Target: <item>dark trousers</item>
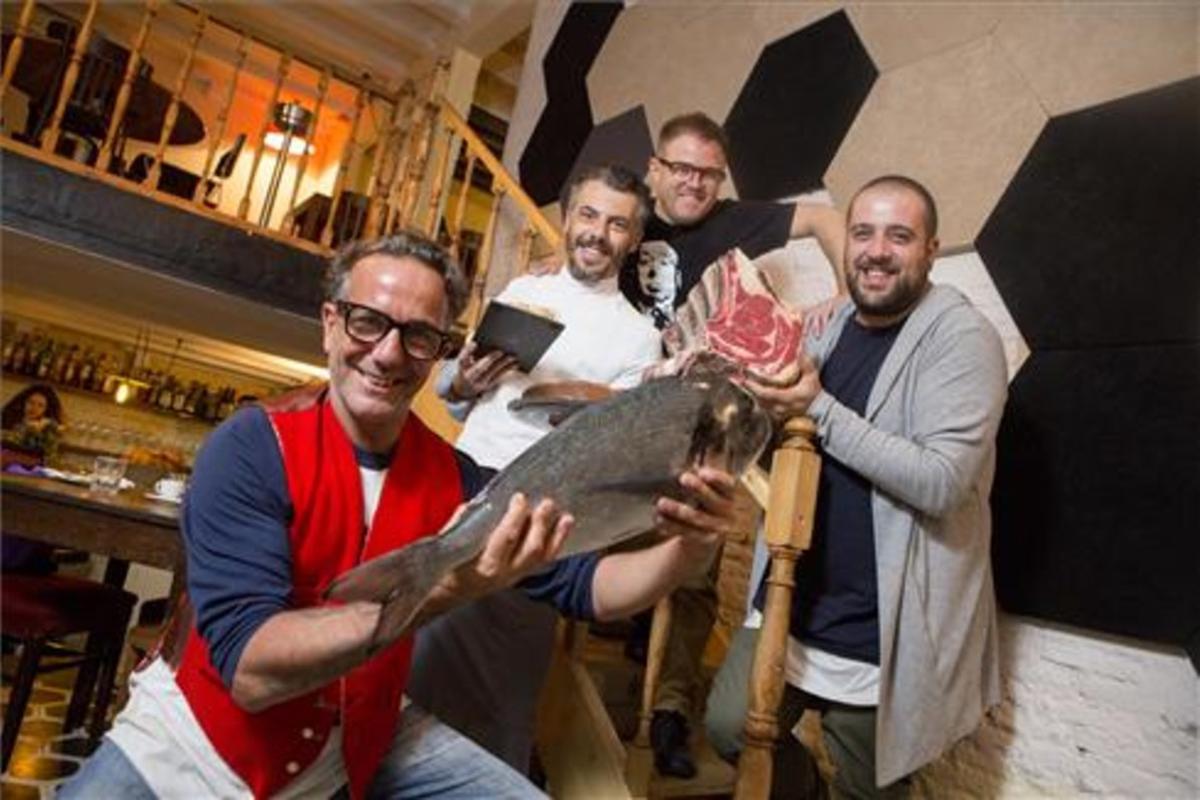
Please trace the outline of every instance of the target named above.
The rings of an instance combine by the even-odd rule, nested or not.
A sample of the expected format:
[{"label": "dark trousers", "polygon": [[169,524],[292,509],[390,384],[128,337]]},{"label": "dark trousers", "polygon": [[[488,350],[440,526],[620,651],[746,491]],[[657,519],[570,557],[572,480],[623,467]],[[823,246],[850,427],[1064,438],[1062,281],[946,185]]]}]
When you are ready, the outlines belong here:
[{"label": "dark trousers", "polygon": [[[773,760],[771,797],[776,798],[818,798],[824,796],[823,782],[815,759],[791,732],[805,710],[811,709],[820,713],[825,745],[835,769],[832,785],[837,797],[856,798],[898,798],[907,796],[908,779],[902,780],[883,788],[875,787],[875,738],[876,708],[846,705],[814,696],[787,685],[778,715],[780,733]],[[742,748],[742,733],[747,713],[752,664],[759,633],[757,629],[739,628],[734,634],[726,659],[716,677],[709,697],[705,723],[709,740],[717,752],[728,761],[735,762]]]}]

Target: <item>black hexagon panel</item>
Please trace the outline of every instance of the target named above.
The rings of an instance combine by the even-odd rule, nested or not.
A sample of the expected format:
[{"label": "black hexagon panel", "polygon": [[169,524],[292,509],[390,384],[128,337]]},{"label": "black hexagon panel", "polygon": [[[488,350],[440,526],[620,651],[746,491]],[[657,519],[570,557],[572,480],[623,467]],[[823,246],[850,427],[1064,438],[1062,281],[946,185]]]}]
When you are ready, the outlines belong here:
[{"label": "black hexagon panel", "polygon": [[770,200],[823,188],[823,176],[879,74],[845,12],[840,11],[765,46],[724,123],[730,142],[730,167],[740,198]]},{"label": "black hexagon panel", "polygon": [[1200,273],[1194,246],[1200,210],[1200,77],[1173,83],[1050,120],[982,230],[976,245],[997,287],[1033,353],[1013,382],[998,442],[998,466],[993,501],[996,529],[994,555],[999,598],[1006,609],[1114,633],[1185,645],[1196,663],[1200,663],[1200,451]]}]

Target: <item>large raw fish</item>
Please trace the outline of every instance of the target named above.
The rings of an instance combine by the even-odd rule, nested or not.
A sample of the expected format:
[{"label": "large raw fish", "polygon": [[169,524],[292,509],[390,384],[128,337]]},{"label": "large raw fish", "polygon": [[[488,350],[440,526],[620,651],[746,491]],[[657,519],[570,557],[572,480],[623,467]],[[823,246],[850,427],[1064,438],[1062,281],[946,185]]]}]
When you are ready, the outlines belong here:
[{"label": "large raw fish", "polygon": [[523,491],[533,505],[546,496],[575,518],[575,525],[562,550],[562,556],[602,549],[654,527],[655,501],[660,495],[686,499],[678,477],[689,468],[710,464],[737,476],[756,460],[771,436],[771,421],[751,395],[721,376],[661,377],[576,413],[536,443],[501,472],[440,533],[355,567],[333,582],[327,596],[341,601],[370,600],[386,604],[373,638],[377,642],[389,641],[410,625],[426,596],[447,572],[477,556],[505,512],[514,493]]}]

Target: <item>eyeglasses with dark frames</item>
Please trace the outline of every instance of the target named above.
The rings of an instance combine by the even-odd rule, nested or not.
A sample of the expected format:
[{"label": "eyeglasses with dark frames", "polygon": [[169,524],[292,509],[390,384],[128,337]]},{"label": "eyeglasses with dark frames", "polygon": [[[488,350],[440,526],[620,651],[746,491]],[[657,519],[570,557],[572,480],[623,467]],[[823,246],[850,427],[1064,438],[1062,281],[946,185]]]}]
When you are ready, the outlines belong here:
[{"label": "eyeglasses with dark frames", "polygon": [[677,179],[686,181],[698,175],[702,181],[711,185],[719,185],[726,180],[727,174],[725,170],[713,167],[703,167],[686,162],[668,160],[655,155],[654,160],[663,165],[670,172],[671,176]]},{"label": "eyeglasses with dark frames", "polygon": [[343,320],[346,334],[353,340],[362,344],[373,345],[381,341],[394,329],[398,330],[402,347],[407,355],[417,360],[434,360],[444,355],[453,347],[454,337],[432,325],[420,321],[402,322],[370,307],[339,299],[335,304]]}]

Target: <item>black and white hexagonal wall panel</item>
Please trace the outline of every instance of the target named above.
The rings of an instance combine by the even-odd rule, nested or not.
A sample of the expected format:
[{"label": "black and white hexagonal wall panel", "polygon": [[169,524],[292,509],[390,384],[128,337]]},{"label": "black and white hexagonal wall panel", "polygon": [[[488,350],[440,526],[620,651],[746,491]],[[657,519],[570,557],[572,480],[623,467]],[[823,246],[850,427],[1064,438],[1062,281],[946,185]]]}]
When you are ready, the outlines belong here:
[{"label": "black and white hexagonal wall panel", "polygon": [[543,70],[546,89],[546,104],[520,158],[519,167],[522,186],[540,206],[556,199],[577,156],[592,129],[592,116],[586,81],[588,71],[623,6],[620,2],[589,2],[572,4],[543,60]]},{"label": "black and white hexagonal wall panel", "polygon": [[845,13],[840,11],[765,46],[724,124],[730,140],[731,171],[740,197],[748,199],[773,199],[823,188],[823,176],[879,74]]}]

